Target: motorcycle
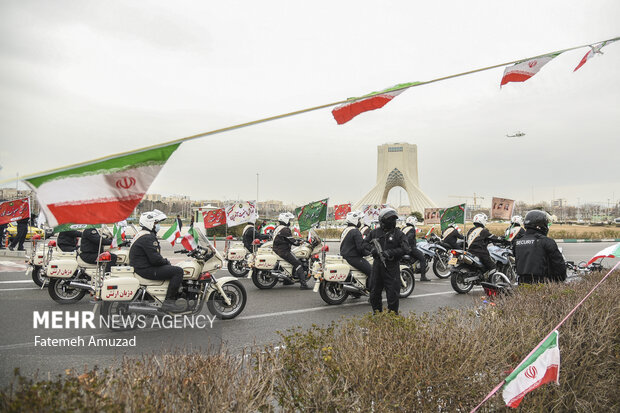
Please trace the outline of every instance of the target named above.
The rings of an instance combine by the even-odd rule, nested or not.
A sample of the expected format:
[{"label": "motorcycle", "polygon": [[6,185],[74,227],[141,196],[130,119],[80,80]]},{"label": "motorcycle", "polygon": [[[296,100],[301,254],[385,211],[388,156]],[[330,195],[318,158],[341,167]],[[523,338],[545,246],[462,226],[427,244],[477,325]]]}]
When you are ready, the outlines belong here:
[{"label": "motorcycle", "polygon": [[42,240],[40,236],[36,235],[32,237],[32,247],[30,256],[26,262],[27,264],[26,276],[30,276],[37,286],[42,287],[47,282],[47,278],[45,275],[45,270],[47,262],[56,248],[56,241],[52,240],[46,244]]},{"label": "motorcycle", "polygon": [[486,279],[484,277],[486,270],[479,258],[468,252],[463,250],[451,250],[452,257],[449,261],[451,276],[450,274],[452,287],[458,294],[466,294],[476,285],[480,285],[483,283],[489,283],[495,285],[499,285],[505,288],[510,288],[517,284],[517,278],[515,270],[515,263],[512,251],[509,247],[500,247],[492,244],[488,244],[487,248],[492,259],[496,262],[497,270]]},{"label": "motorcycle", "polygon": [[234,277],[227,276],[217,279],[214,273],[223,267],[224,259],[200,229],[197,248],[190,251],[182,250],[174,252],[186,254],[190,259],[177,264],[184,272],[180,295],[176,302],[177,306],[184,305],[184,310],[171,312],[161,310],[167,291],[169,281],[145,279],[134,272],[132,267],[112,267],[111,272],[105,274],[105,264],[110,254],[105,252],[99,255],[99,262],[94,279],[94,291],[95,299],[101,306],[101,316],[108,320],[113,320],[108,324],[111,330],[127,330],[136,328],[135,320],[139,316],[155,317],[162,315],[193,315],[201,312],[205,303],[210,312],[219,319],[232,319],[239,315],[245,307],[247,300],[247,293],[242,284]]},{"label": "motorcycle", "polygon": [[[357,298],[363,295],[369,297],[369,291],[366,287],[367,276],[362,272],[355,268],[349,265],[345,259],[339,255],[335,255],[327,256],[328,247],[323,247],[321,260],[316,261],[312,269],[312,274],[315,279],[313,291],[319,293],[321,297],[327,304],[334,305],[338,305],[343,303],[350,294]],[[413,292],[415,285],[415,281],[414,274],[417,263],[409,264],[411,261],[406,255],[400,265],[400,272],[401,288],[399,294],[399,298],[406,298]],[[372,264],[374,258],[368,257],[368,261]],[[408,261],[408,265],[403,263]]]},{"label": "motorcycle", "polygon": [[[255,286],[260,289],[270,289],[277,285],[278,281],[287,284],[292,284],[300,281],[293,277],[293,269],[292,265],[277,255],[273,250],[273,241],[269,241],[262,244],[257,250],[253,262],[249,265],[252,269],[252,280]],[[314,263],[319,259],[318,254],[321,250],[323,246],[323,242],[314,229],[310,230],[309,240],[300,240],[301,244],[291,249],[292,254],[302,263],[306,280],[310,279],[311,275],[309,270],[313,267]],[[259,245],[260,241],[255,239],[253,245]]]},{"label": "motorcycle", "polygon": [[[250,264],[254,262],[255,252],[250,253],[246,249],[242,241],[232,241],[233,237],[229,235],[226,239],[225,250],[224,256],[227,262],[227,269],[233,276],[241,278],[246,276],[251,269]],[[256,247],[264,241],[260,241],[253,244],[253,250],[256,251]]]},{"label": "motorcycle", "polygon": [[[450,269],[448,263],[451,257],[450,251],[452,248],[447,244],[442,241],[440,237],[434,234],[431,234],[426,243],[420,243],[426,246],[427,249],[433,252],[432,257],[432,266],[433,272],[438,278],[443,279],[450,277]],[[431,264],[427,256],[427,263]],[[462,240],[459,239],[460,243],[462,246]],[[426,252],[424,251],[426,256]]]}]

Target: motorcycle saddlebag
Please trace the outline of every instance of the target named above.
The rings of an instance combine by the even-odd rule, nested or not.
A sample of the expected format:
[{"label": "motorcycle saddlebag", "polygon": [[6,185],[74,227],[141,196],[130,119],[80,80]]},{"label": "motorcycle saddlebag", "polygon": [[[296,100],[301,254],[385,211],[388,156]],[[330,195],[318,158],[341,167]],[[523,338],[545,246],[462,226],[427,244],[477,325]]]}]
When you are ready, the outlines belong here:
[{"label": "motorcycle saddlebag", "polygon": [[267,254],[263,255],[257,255],[254,266],[258,269],[265,270],[269,270],[273,269],[278,261],[278,257],[274,254]]},{"label": "motorcycle saddlebag", "polygon": [[120,267],[126,269],[125,275],[118,272],[114,275],[104,278],[101,294],[101,299],[104,301],[128,301],[133,298],[139,287],[139,281],[133,275],[133,267]]},{"label": "motorcycle saddlebag", "polygon": [[339,282],[346,280],[350,269],[349,265],[345,264],[327,264],[323,275],[324,281]]},{"label": "motorcycle saddlebag", "polygon": [[245,248],[244,247],[238,248],[233,248],[237,246],[234,246],[229,249],[228,254],[228,260],[231,261],[239,261],[244,259],[247,252]]}]

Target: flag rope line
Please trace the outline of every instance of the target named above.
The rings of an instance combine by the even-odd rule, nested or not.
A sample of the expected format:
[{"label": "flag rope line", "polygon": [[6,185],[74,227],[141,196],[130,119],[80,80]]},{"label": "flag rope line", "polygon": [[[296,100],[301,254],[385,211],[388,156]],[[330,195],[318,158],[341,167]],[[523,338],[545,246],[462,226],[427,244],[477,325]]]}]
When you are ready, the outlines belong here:
[{"label": "flag rope line", "polygon": [[[62,167],[22,176],[22,180],[36,177],[47,174],[61,172],[65,170],[77,167],[84,166],[109,159],[153,149],[173,144],[180,143],[208,136],[230,131],[289,117],[322,109],[346,103],[351,103],[384,93],[384,91],[378,91],[362,96],[347,99],[273,116],[234,125],[205,132],[141,148],[109,155],[91,160]],[[429,84],[501,67],[553,54],[558,54],[586,47],[604,42],[608,42],[620,40],[620,36],[614,38],[600,41],[533,56],[460,73],[441,77],[427,81],[418,82],[412,85],[391,89],[390,91],[398,91]],[[11,178],[0,181],[0,184],[16,181],[19,178]]]},{"label": "flag rope line", "polygon": [[[517,369],[534,354],[539,347],[546,341],[553,332],[560,328],[560,327],[586,300],[608,277],[620,264],[620,260],[592,289],[557,325],[557,326],[553,328],[523,360],[517,365],[513,371]],[[487,401],[498,391],[505,382],[504,378],[477,406],[470,411],[470,413],[474,413]]]}]

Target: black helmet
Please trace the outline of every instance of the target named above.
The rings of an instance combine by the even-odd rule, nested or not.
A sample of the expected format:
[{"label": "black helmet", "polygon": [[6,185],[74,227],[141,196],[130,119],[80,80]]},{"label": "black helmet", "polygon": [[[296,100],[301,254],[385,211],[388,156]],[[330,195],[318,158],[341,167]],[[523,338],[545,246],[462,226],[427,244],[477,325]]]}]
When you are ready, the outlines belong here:
[{"label": "black helmet", "polygon": [[379,214],[379,221],[382,228],[388,230],[395,228],[398,217],[397,211],[389,207],[381,210]]},{"label": "black helmet", "polygon": [[547,213],[543,211],[539,210],[532,210],[527,213],[525,217],[524,224],[525,228],[530,228],[538,230],[542,232],[546,235],[548,231],[549,218]]}]

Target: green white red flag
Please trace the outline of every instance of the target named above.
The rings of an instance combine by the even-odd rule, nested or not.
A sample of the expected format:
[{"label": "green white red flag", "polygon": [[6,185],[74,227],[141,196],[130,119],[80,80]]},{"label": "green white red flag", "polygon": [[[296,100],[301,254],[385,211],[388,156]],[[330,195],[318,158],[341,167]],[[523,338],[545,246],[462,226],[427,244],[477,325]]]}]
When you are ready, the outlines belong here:
[{"label": "green white red flag", "polygon": [[181,243],[185,248],[186,250],[191,251],[197,248],[197,244],[196,240],[200,238],[199,237],[197,233],[195,228],[192,225],[189,230],[187,235],[186,235],[182,238]]},{"label": "green white red flag", "polygon": [[174,246],[176,242],[177,239],[181,237],[180,231],[178,227],[178,223],[177,220],[174,220],[173,223],[170,228],[166,231],[162,237],[165,240],[171,243],[172,246]]},{"label": "green white red flag", "polygon": [[560,354],[559,345],[559,334],[556,329],[532,355],[519,365],[505,380],[505,384],[503,388],[503,399],[508,407],[517,408],[526,394],[546,383],[555,381],[559,385]]},{"label": "green white red flag", "polygon": [[413,82],[407,83],[399,84],[381,91],[368,94],[361,97],[347,99],[350,101],[338,106],[332,110],[333,117],[339,125],[349,121],[361,113],[381,108],[394,98],[408,88],[421,82]]},{"label": "green white red flag", "polygon": [[124,227],[123,227],[117,223],[115,223],[113,227],[113,234],[111,247],[113,248],[117,248],[123,242],[124,238]]},{"label": "green white red flag", "polygon": [[501,81],[500,87],[510,82],[523,82],[534,76],[535,74],[539,72],[542,67],[560,54],[561,53],[556,53],[520,62],[506,68]]},{"label": "green white red flag", "polygon": [[614,40],[610,40],[606,41],[590,46],[590,50],[586,53],[577,66],[574,70],[574,72],[576,71],[584,65],[588,60],[592,58],[597,54],[602,54],[601,49],[605,46],[619,39],[612,39]]},{"label": "green white red flag", "polygon": [[141,200],[165,163],[181,143],[142,150],[123,155],[112,156],[75,167],[66,168],[49,174],[36,176],[25,180],[28,185],[35,193],[38,201],[47,218],[49,225],[53,227],[64,223],[85,224],[97,224],[122,221],[129,216]]},{"label": "green white red flag", "polygon": [[612,245],[602,250],[597,253],[588,261],[587,265],[589,265],[601,258],[615,258],[620,256],[620,243],[619,243]]}]

